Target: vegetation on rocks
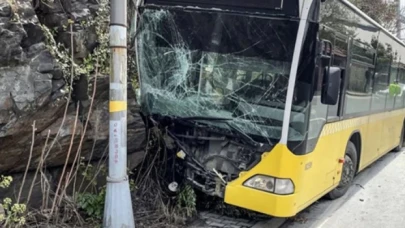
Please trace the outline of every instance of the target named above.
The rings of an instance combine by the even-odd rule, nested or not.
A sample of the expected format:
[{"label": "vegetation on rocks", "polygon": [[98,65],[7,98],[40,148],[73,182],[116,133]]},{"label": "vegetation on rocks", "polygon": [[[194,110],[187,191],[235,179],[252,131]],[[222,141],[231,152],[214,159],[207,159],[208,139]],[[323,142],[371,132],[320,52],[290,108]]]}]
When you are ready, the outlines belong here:
[{"label": "vegetation on rocks", "polygon": [[[25,216],[26,210],[26,206],[25,204],[13,203],[12,199],[7,197],[2,199],[0,197],[0,227],[4,226],[5,227],[20,227],[24,225],[25,225],[26,221]],[[13,180],[11,176],[5,176],[1,175],[0,178],[0,188],[7,188],[9,187]]]},{"label": "vegetation on rocks", "polygon": [[[89,76],[95,73],[95,68],[98,67],[98,72],[102,75],[107,75],[110,73],[109,36],[109,0],[101,0],[99,3],[99,7],[95,16],[91,16],[85,20],[78,22],[71,20],[72,19],[67,20],[67,24],[63,25],[63,32],[69,31],[72,35],[71,40],[71,51],[64,44],[58,43],[55,39],[59,32],[59,28],[49,28],[45,25],[41,25],[42,28],[46,37],[47,45],[48,49],[55,58],[59,65],[62,69],[67,82],[70,76],[76,77],[83,74]],[[73,37],[75,32],[73,28],[76,22],[82,30],[86,30],[94,29],[95,33],[97,36],[97,46],[92,53],[90,53],[83,59],[75,59],[75,56],[70,53],[74,52],[74,46]]]}]

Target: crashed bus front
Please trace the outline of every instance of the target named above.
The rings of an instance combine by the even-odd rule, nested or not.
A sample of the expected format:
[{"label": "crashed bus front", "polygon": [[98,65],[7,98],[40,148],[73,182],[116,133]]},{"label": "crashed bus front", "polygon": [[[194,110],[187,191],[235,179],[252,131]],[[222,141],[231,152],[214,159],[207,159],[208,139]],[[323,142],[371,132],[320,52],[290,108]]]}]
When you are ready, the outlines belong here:
[{"label": "crashed bus front", "polygon": [[[165,140],[171,155],[177,157],[177,165],[184,179],[188,180],[195,188],[207,194],[222,197],[229,203],[276,216],[289,216],[295,213],[294,199],[295,187],[294,178],[299,176],[298,172],[288,168],[293,164],[295,158],[286,146],[287,142],[281,143],[284,134],[295,148],[304,148],[307,129],[306,122],[310,94],[294,92],[297,63],[294,70],[293,57],[299,58],[303,44],[304,34],[312,36],[311,40],[316,41],[316,30],[301,19],[303,15],[316,17],[318,1],[311,3],[296,0],[244,1],[220,0],[216,1],[202,0],[146,0],[140,8],[139,29],[136,42],[141,91],[141,109],[146,121],[159,126],[167,136]],[[305,59],[309,67],[314,61],[315,42],[308,42]],[[283,163],[290,164],[284,167],[285,171],[280,171]],[[313,68],[304,72],[314,73]],[[313,78],[308,75],[309,85]],[[298,35],[300,27],[305,26],[301,29],[302,34]],[[259,205],[265,199],[266,205]]]}]

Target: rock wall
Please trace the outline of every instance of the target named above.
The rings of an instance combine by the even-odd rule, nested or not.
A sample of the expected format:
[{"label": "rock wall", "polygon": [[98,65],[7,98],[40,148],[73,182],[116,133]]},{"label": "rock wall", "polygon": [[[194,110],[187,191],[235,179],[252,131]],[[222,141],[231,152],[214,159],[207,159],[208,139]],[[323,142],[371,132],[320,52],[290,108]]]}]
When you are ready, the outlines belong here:
[{"label": "rock wall", "polygon": [[[64,164],[72,135],[75,135],[72,151],[72,159],[76,153],[83,130],[83,122],[79,122],[75,133],[73,129],[75,118],[75,99],[71,99],[66,117],[64,115],[67,98],[67,78],[59,63],[49,50],[50,46],[46,42],[46,37],[41,26],[43,25],[58,31],[54,38],[58,42],[66,46],[69,51],[70,45],[71,33],[64,28],[68,20],[72,20],[74,29],[73,42],[75,61],[80,62],[99,45],[97,41],[98,37],[94,27],[82,27],[83,22],[95,15],[98,9],[98,4],[96,0],[57,0],[53,1],[45,0],[0,0],[0,170],[0,174],[7,173],[20,172],[24,170],[27,164],[32,143],[33,149],[31,168],[35,169],[40,159],[48,132],[50,132],[49,142],[55,141],[53,148],[46,147],[49,154],[46,160],[46,167],[56,167]],[[80,97],[79,101],[89,107],[90,100],[86,99],[96,88],[96,94],[93,104],[92,114],[89,120],[91,126],[86,133],[80,156],[90,159],[92,153],[92,159],[97,159],[104,155],[108,144],[108,98],[108,76],[100,76],[96,79],[90,75],[83,75],[89,79],[84,87],[74,87],[74,94],[82,93],[86,95],[84,99]],[[138,113],[133,91],[128,91],[129,106],[128,121],[128,153],[137,155],[132,157],[135,161],[139,160],[145,138],[144,127]],[[35,141],[32,142],[32,126],[35,120]],[[87,116],[86,109],[82,116]],[[61,127],[64,118],[64,125]]]}]

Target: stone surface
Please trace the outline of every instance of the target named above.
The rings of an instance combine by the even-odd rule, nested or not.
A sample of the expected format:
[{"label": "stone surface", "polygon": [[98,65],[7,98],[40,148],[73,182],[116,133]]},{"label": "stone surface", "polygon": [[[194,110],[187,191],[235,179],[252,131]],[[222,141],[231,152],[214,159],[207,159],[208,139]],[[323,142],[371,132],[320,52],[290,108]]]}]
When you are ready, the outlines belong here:
[{"label": "stone surface", "polygon": [[[45,25],[58,31],[54,38],[69,49],[71,34],[63,29],[69,17],[74,20],[74,51],[75,61],[80,61],[96,48],[98,38],[94,27],[83,29],[81,22],[95,16],[98,9],[98,1],[92,0],[34,1],[18,0],[8,1],[0,0],[0,159],[0,174],[12,175],[14,180],[9,189],[0,189],[0,200],[6,196],[16,199],[21,186],[25,169],[28,165],[29,171],[24,183],[20,202],[27,202],[30,186],[34,181],[35,171],[42,160],[44,160],[44,176],[48,182],[40,182],[41,175],[36,178],[30,201],[30,207],[38,208],[50,205],[43,205],[45,197],[55,190],[61,175],[62,168],[67,160],[69,165],[77,158],[94,165],[106,162],[108,151],[109,114],[108,110],[109,88],[109,76],[99,76],[96,82],[93,75],[81,75],[80,78],[84,78],[84,84],[80,80],[74,83],[71,99],[68,104],[67,76],[63,74],[62,68],[48,49],[45,36],[41,26]],[[142,161],[144,155],[145,131],[132,90],[128,92],[128,164],[131,170]],[[96,180],[101,186],[105,184],[106,176],[99,175]],[[90,111],[89,124],[85,134],[84,126]],[[76,108],[79,103],[79,119],[76,123]],[[78,182],[89,183],[78,174]],[[49,183],[48,190],[44,192],[43,183]],[[74,189],[70,185],[67,190],[70,195]],[[89,99],[95,88],[95,99]],[[35,121],[34,141],[32,140],[34,123]],[[31,155],[31,163],[27,164]],[[44,152],[45,158],[41,156]]]},{"label": "stone surface", "polygon": [[[59,104],[55,104],[55,107],[50,106],[46,106],[36,112],[28,118],[36,121],[37,128],[34,145],[33,161],[30,166],[33,170],[40,159],[40,155],[46,139],[48,132],[50,132],[50,142],[56,140],[46,160],[46,164],[51,167],[63,165],[66,159],[66,155],[72,138],[73,132],[75,136],[71,150],[73,154],[76,154],[83,134],[84,124],[78,121],[74,130],[74,125],[76,117],[73,105],[70,106],[62,127],[64,107],[65,101],[61,100]],[[93,160],[98,159],[106,155],[108,140],[108,99],[108,90],[102,89],[108,86],[108,78],[101,78],[98,83],[97,87],[99,91],[94,102],[89,122],[91,127],[86,132],[81,149],[81,156]],[[0,159],[0,171],[17,172],[22,171],[26,167],[31,143],[31,139],[32,123],[24,125],[19,119],[12,124],[14,127],[8,130],[9,135],[5,137],[0,137],[0,144],[2,148],[0,154],[8,159]],[[140,116],[136,114],[137,106],[133,107],[135,111],[128,116],[128,154],[136,153],[141,156],[139,152],[143,150],[145,141],[145,130]],[[131,158],[132,164],[139,163],[139,157]],[[74,160],[72,155],[70,161]],[[25,129],[23,134],[21,129]]]},{"label": "stone surface", "polygon": [[75,0],[53,1],[45,3],[40,0],[35,0],[38,4],[36,11],[40,21],[49,28],[53,28],[59,32],[56,37],[56,41],[65,45],[70,51],[71,47],[71,33],[65,29],[67,24],[68,19],[72,19],[75,23],[73,27],[74,32],[73,39],[74,54],[76,59],[83,59],[94,49],[97,44],[97,36],[93,27],[84,28],[81,22],[89,19],[95,16],[98,9],[98,1],[79,0]]},{"label": "stone surface", "polygon": [[[19,173],[25,170],[28,160],[31,146],[33,144],[31,170],[35,169],[40,159],[48,133],[49,133],[48,145],[45,149],[48,154],[45,162],[48,167],[57,167],[64,164],[69,147],[73,155],[79,154],[86,159],[95,160],[107,155],[108,149],[108,126],[109,116],[108,109],[109,83],[108,76],[98,76],[95,99],[91,101],[89,95],[93,92],[94,82],[93,76],[84,74],[83,78],[93,78],[83,86],[73,86],[73,94],[82,94],[78,99],[72,98],[65,117],[66,97],[66,81],[61,68],[46,46],[41,24],[57,30],[56,41],[61,43],[70,49],[70,33],[62,30],[69,18],[74,20],[74,55],[78,61],[92,51],[97,44],[97,35],[93,27],[83,29],[81,22],[95,16],[99,6],[97,1],[87,0],[47,1],[36,0],[32,1],[20,0],[0,1],[0,68],[0,158],[0,173]],[[145,139],[145,130],[134,100],[133,92],[128,91],[130,109],[128,115],[128,151],[130,155],[131,168],[139,162]],[[81,102],[80,117],[74,130],[77,100]],[[89,121],[89,126],[84,136],[84,124],[88,114],[91,102],[93,104]],[[35,139],[32,143],[32,125],[35,120]],[[69,161],[73,161],[74,156],[70,156]],[[73,135],[73,144],[70,146]]]},{"label": "stone surface", "polygon": [[[0,137],[12,136],[17,133],[23,134],[31,130],[25,128],[21,129],[17,126],[23,126],[32,124],[32,119],[28,117],[32,115],[38,110],[42,108],[50,102],[49,98],[53,90],[53,72],[56,67],[56,63],[54,59],[47,49],[44,43],[44,37],[37,17],[34,10],[28,1],[18,0],[14,1],[2,1],[0,4],[0,45],[3,49],[0,49]],[[54,110],[50,110],[50,114],[54,113]]]}]

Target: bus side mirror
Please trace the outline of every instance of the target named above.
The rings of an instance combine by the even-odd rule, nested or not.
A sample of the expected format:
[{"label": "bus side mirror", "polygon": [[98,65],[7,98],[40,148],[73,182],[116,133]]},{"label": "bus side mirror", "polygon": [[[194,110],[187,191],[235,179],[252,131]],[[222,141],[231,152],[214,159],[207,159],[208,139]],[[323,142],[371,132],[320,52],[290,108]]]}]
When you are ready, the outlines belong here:
[{"label": "bus side mirror", "polygon": [[325,67],[324,70],[324,76],[322,89],[321,100],[322,104],[329,105],[336,105],[338,101],[339,97],[339,93],[341,81],[341,69],[338,67]]}]

